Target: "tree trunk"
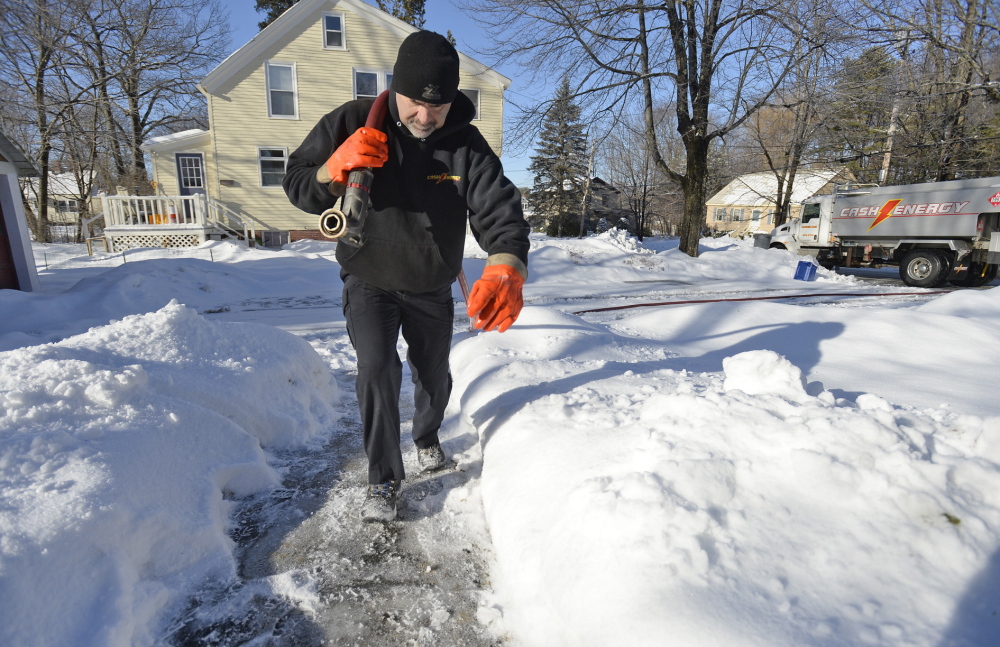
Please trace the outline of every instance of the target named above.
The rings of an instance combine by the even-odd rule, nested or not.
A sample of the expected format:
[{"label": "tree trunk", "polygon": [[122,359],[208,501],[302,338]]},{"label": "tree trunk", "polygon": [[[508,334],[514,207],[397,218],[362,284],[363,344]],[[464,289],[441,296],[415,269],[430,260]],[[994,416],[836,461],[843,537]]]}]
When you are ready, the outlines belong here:
[{"label": "tree trunk", "polygon": [[689,153],[687,171],[682,186],[684,194],[684,214],[680,228],[680,237],[679,250],[690,256],[697,257],[699,252],[699,244],[705,216],[705,210],[707,170],[707,156],[699,161]]}]

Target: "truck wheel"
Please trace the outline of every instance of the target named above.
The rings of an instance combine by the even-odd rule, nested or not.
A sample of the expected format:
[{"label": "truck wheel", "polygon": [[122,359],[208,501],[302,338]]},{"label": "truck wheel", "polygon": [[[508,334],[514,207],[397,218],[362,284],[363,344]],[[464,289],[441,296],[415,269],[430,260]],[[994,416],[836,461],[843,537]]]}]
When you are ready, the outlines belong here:
[{"label": "truck wheel", "polygon": [[769,248],[774,249],[787,249],[785,245],[781,243],[772,243]]},{"label": "truck wheel", "polygon": [[998,265],[994,264],[988,264],[984,267],[982,263],[971,263],[966,275],[960,279],[950,281],[951,284],[960,287],[980,287],[988,284],[995,280],[998,274]]},{"label": "truck wheel", "polygon": [[906,285],[916,287],[938,287],[946,282],[951,263],[941,251],[932,249],[914,249],[905,255],[900,265],[900,278]]}]

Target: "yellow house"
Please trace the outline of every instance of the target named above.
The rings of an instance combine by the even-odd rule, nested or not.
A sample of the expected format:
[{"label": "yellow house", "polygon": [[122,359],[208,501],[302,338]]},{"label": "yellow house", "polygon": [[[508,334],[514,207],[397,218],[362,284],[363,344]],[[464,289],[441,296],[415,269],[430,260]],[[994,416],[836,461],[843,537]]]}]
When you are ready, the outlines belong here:
[{"label": "yellow house", "polygon": [[[157,196],[182,196],[203,193],[243,219],[255,222],[265,244],[319,236],[317,217],[291,206],[280,186],[287,158],[324,114],[354,98],[373,97],[388,87],[399,44],[416,28],[360,0],[301,0],[225,60],[202,80],[198,87],[207,99],[210,129],[188,131],[150,139],[142,145],[151,157]],[[502,147],[503,95],[511,80],[460,53],[460,88],[478,106],[475,124],[499,156]]]},{"label": "yellow house", "polygon": [[[772,171],[744,174],[736,178],[707,200],[705,226],[712,230],[742,233],[755,232],[768,233],[775,227],[775,213],[778,189],[778,179]],[[803,201],[815,195],[832,193],[836,184],[856,181],[849,169],[842,167],[823,169],[799,169],[795,175],[789,207],[788,220],[798,217]]]}]

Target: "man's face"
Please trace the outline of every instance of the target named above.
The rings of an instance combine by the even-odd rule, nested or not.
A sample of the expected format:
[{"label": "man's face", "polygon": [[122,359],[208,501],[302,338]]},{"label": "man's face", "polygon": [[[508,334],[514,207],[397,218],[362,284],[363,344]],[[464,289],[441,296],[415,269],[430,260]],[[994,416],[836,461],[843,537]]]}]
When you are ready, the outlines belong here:
[{"label": "man's face", "polygon": [[451,103],[437,105],[415,100],[400,94],[396,94],[397,104],[400,120],[414,137],[425,138],[443,125],[450,109]]}]

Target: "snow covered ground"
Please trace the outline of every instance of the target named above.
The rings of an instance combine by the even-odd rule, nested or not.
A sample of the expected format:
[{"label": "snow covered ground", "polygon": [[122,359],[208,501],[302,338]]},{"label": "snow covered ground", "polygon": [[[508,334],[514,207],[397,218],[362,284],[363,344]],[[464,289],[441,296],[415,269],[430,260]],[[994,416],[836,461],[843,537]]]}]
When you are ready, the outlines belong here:
[{"label": "snow covered ground", "polygon": [[[813,283],[792,280],[797,257],[724,239],[706,240],[700,258],[688,258],[669,240],[636,241],[612,233],[582,240],[533,238],[525,311],[507,333],[472,334],[457,316],[452,368],[456,382],[442,438],[466,480],[408,501],[408,510],[483,547],[493,581],[479,590],[474,620],[443,607],[416,608],[414,644],[439,644],[449,623],[474,622],[507,645],[529,647],[634,645],[733,646],[854,645],[983,646],[1000,644],[1000,289],[966,290],[940,295],[821,271]],[[233,507],[294,477],[290,455],[309,455],[351,429],[342,405],[353,362],[340,310],[340,282],[330,244],[301,241],[274,252],[214,242],[192,251],[136,250],[125,255],[83,256],[79,246],[38,246],[43,294],[0,293],[0,645],[169,645],[166,630],[199,590],[239,582]],[[317,635],[333,636],[319,569],[305,567],[268,578],[261,584],[317,624]],[[346,519],[355,508],[346,488],[335,489],[327,506]],[[471,242],[465,267],[471,281],[481,272],[484,256]],[[671,300],[692,304],[595,311],[604,308]],[[820,297],[727,301],[818,293]]]}]

